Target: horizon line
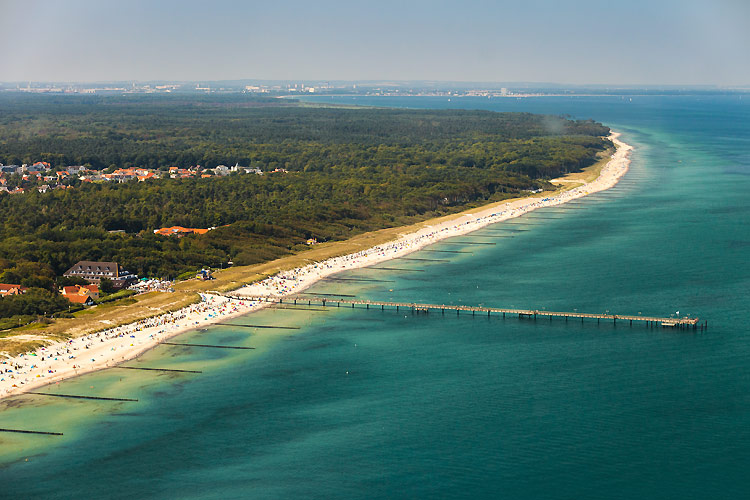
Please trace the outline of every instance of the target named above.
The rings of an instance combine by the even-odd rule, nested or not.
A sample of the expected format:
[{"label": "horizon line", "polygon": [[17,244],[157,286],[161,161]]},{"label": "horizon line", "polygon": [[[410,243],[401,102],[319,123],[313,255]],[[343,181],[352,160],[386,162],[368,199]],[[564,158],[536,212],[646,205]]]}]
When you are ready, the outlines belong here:
[{"label": "horizon line", "polygon": [[489,85],[551,87],[592,88],[628,88],[632,89],[647,88],[704,88],[727,89],[750,89],[750,84],[683,83],[578,83],[531,81],[489,81],[418,79],[323,79],[316,78],[310,79],[301,78],[287,79],[255,78],[209,79],[172,79],[155,78],[149,79],[67,80],[0,80],[0,85],[59,84],[72,85],[126,83],[130,84],[167,83],[178,84],[260,82],[275,83],[310,83],[382,85],[404,85],[411,84],[434,85]]}]

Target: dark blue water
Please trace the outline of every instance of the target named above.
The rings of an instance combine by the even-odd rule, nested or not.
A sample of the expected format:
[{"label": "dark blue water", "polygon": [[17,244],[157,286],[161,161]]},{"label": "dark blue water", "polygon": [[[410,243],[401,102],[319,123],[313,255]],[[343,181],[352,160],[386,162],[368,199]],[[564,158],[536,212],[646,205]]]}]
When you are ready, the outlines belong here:
[{"label": "dark blue water", "polygon": [[206,352],[162,345],[139,360],[144,366],[201,367],[202,376],[104,372],[63,383],[58,390],[140,398],[140,403],[51,402],[29,396],[0,403],[0,422],[66,432],[64,438],[0,435],[0,498],[571,498],[744,498],[750,496],[750,349],[746,313],[750,307],[750,197],[750,104],[738,97],[538,98],[531,99],[339,98],[338,102],[388,106],[473,108],[565,114],[599,120],[623,132],[623,139],[636,147],[630,172],[615,189],[588,198],[573,209],[548,209],[457,239],[461,241],[494,241],[496,245],[434,245],[431,249],[466,250],[468,254],[420,252],[412,257],[449,260],[445,262],[398,261],[398,266],[425,272],[354,271],[348,274],[390,281],[317,285],[318,292],[355,294],[363,298],[630,314],[689,315],[709,319],[708,332],[676,331],[589,322],[539,321],[387,311],[339,309],[326,312],[265,311],[252,321],[302,326],[302,330],[257,331],[223,326],[189,334],[185,340],[258,346],[258,351]]}]

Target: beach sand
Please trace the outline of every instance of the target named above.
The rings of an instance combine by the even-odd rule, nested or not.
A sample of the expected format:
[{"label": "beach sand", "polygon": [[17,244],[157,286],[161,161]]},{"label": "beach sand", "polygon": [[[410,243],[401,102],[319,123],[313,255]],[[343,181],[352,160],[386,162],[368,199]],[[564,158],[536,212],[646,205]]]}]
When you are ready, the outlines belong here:
[{"label": "beach sand", "polygon": [[418,231],[400,235],[396,240],[355,253],[322,261],[284,272],[236,290],[232,295],[240,298],[231,299],[217,294],[202,294],[202,302],[174,312],[62,342],[56,342],[36,350],[0,361],[0,398],[22,393],[69,378],[114,366],[136,357],[166,340],[179,334],[262,309],[269,305],[263,298],[287,296],[302,292],[321,279],[342,271],[365,267],[406,255],[445,238],[462,235],[482,228],[488,225],[517,217],[539,208],[555,206],[613,187],[628,169],[632,147],[619,140],[619,134],[613,133],[610,138],[618,148],[595,180],[544,198],[530,197],[507,202],[495,203],[432,225],[426,225]]}]

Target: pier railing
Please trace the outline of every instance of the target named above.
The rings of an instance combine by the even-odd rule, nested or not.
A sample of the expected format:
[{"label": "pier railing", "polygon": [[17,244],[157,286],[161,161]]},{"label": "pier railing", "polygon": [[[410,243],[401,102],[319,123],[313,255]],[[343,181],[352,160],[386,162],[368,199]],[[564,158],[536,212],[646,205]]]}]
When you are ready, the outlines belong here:
[{"label": "pier railing", "polygon": [[707,329],[707,321],[701,322],[700,318],[680,317],[667,317],[632,315],[585,313],[575,311],[571,312],[528,309],[519,309],[479,306],[400,302],[378,301],[326,296],[295,296],[285,297],[275,296],[255,297],[227,294],[222,294],[229,298],[282,304],[307,305],[321,305],[325,307],[356,307],[388,309],[403,309],[410,310],[415,313],[426,313],[432,311],[438,311],[442,314],[455,312],[459,316],[462,312],[474,315],[481,314],[489,316],[496,315],[509,315],[524,319],[561,319],[566,321],[573,320],[591,320],[611,322],[615,325],[619,322],[625,322],[631,325],[635,322],[649,326],[660,326],[665,328],[698,329]]}]

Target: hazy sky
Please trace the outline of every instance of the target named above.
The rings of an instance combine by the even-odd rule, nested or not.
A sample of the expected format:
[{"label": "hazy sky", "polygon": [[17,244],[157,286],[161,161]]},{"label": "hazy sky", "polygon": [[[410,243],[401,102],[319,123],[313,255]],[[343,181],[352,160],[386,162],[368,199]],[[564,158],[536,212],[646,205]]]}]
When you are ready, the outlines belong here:
[{"label": "hazy sky", "polygon": [[632,84],[750,84],[750,0],[580,0],[446,1],[374,0],[370,1],[284,0],[245,1],[73,0],[0,0],[0,17],[4,29],[0,50],[0,81],[54,81],[276,79],[315,80],[423,80]]}]

